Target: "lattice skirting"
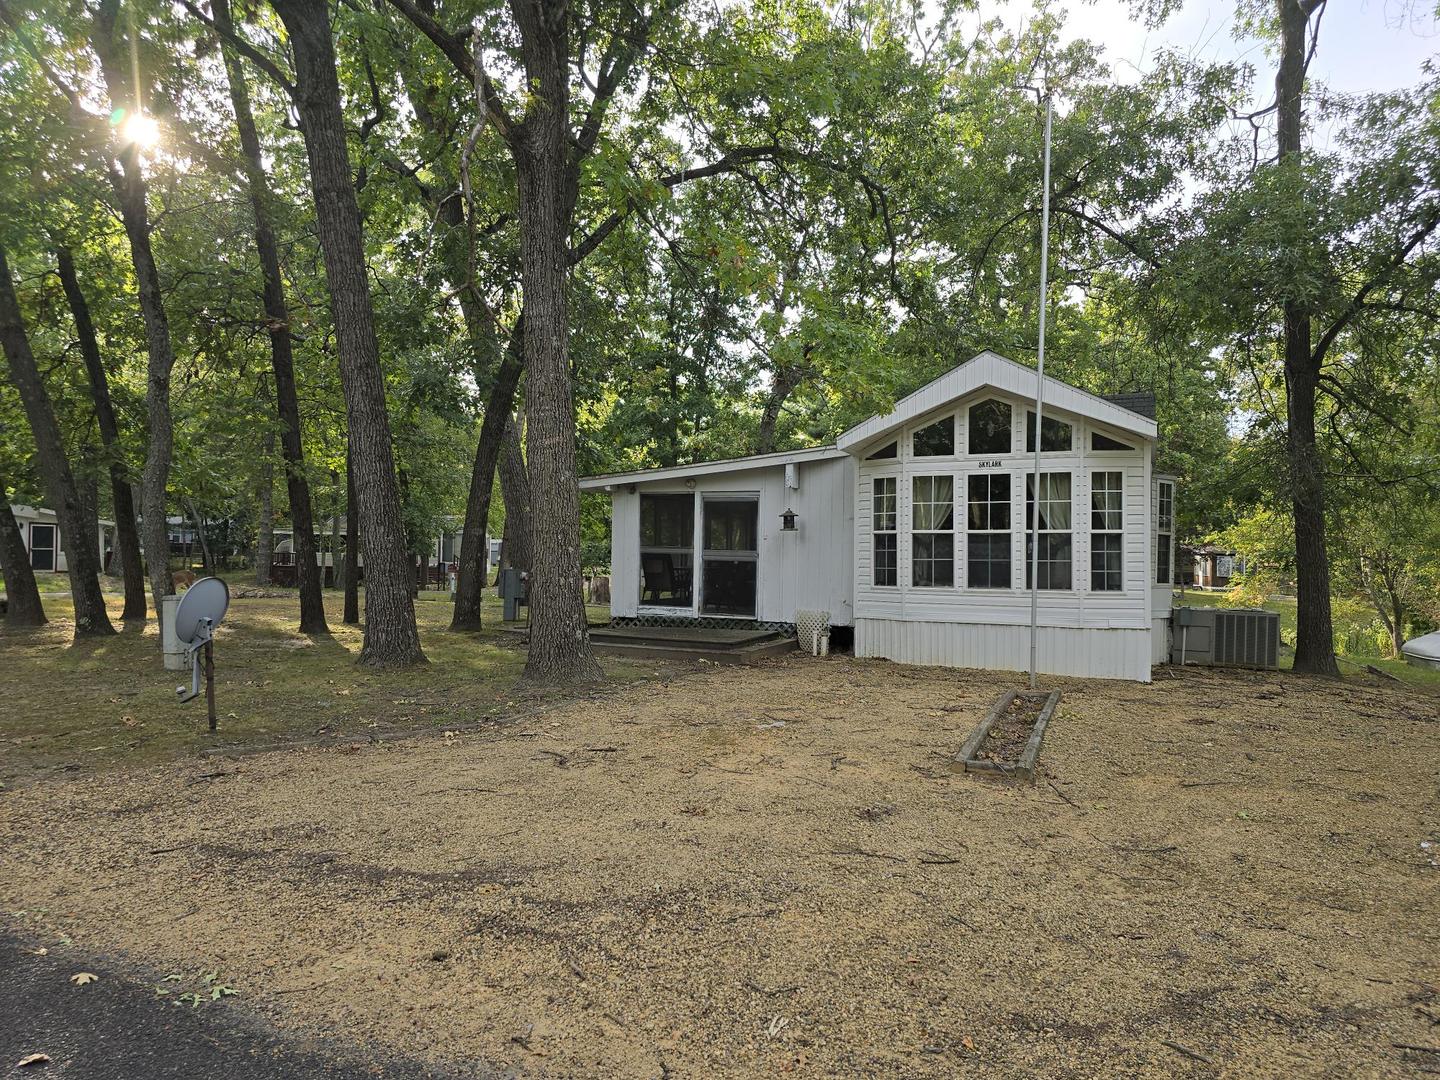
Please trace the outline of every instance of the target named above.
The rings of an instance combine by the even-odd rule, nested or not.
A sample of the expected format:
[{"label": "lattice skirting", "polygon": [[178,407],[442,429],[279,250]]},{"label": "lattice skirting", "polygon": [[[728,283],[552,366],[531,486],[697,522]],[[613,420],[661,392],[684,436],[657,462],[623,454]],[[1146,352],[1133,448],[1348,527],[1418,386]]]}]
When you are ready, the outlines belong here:
[{"label": "lattice skirting", "polygon": [[691,628],[696,627],[712,629],[749,629],[769,631],[794,636],[796,632],[795,624],[790,622],[765,621],[750,619],[684,616],[643,615],[630,617],[618,616],[611,619],[610,626],[686,627]]}]

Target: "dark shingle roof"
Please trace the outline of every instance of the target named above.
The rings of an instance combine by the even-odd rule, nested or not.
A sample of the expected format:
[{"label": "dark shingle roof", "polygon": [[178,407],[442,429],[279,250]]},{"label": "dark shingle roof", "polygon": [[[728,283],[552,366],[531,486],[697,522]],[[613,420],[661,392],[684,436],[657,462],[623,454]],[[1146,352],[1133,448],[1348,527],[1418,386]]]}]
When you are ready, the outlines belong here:
[{"label": "dark shingle roof", "polygon": [[1155,394],[1148,392],[1129,392],[1131,393],[1111,394],[1103,395],[1104,399],[1114,404],[1152,420],[1156,419],[1156,403]]}]

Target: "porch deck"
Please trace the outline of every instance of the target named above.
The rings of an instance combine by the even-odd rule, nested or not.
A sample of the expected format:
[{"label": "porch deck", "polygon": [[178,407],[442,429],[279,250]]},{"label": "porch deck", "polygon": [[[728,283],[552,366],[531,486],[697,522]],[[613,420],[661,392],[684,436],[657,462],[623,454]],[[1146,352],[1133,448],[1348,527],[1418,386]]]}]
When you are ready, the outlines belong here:
[{"label": "porch deck", "polygon": [[742,664],[791,652],[797,647],[796,640],[773,631],[752,629],[730,629],[694,627],[630,626],[590,627],[591,646],[604,653],[659,659],[704,659],[715,663]]}]

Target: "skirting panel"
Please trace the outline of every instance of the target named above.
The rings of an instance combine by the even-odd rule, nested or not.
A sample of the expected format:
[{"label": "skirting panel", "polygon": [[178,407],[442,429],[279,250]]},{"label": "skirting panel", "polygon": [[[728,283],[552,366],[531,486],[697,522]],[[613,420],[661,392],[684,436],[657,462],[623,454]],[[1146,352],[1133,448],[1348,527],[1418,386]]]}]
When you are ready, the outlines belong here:
[{"label": "skirting panel", "polygon": [[770,631],[795,636],[795,623],[727,617],[642,615],[638,616],[614,616],[609,625],[618,627],[631,626],[721,629],[737,630],[742,629]]},{"label": "skirting panel", "polygon": [[[882,658],[913,665],[1024,671],[1029,669],[1029,628],[1025,626],[906,621],[857,618],[855,634],[856,656]],[[1092,678],[1114,678],[1147,682],[1151,681],[1152,632],[1141,629],[1078,629],[1041,626],[1037,637],[1037,667],[1043,673]]]}]

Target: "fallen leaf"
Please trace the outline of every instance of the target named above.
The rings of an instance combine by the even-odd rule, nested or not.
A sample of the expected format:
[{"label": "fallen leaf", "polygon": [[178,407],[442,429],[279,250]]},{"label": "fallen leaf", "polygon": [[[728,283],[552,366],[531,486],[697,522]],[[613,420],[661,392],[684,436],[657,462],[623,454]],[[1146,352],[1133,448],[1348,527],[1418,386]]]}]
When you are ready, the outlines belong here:
[{"label": "fallen leaf", "polygon": [[968,1050],[973,1050],[975,1045],[973,1039],[968,1036],[962,1037],[962,1046]]},{"label": "fallen leaf", "polygon": [[41,1053],[37,1053],[26,1056],[17,1062],[16,1067],[18,1068],[47,1063],[52,1059],[47,1054]]},{"label": "fallen leaf", "polygon": [[71,976],[69,981],[76,985],[81,986],[89,984],[98,981],[98,976],[93,973],[87,972],[81,972]]}]

